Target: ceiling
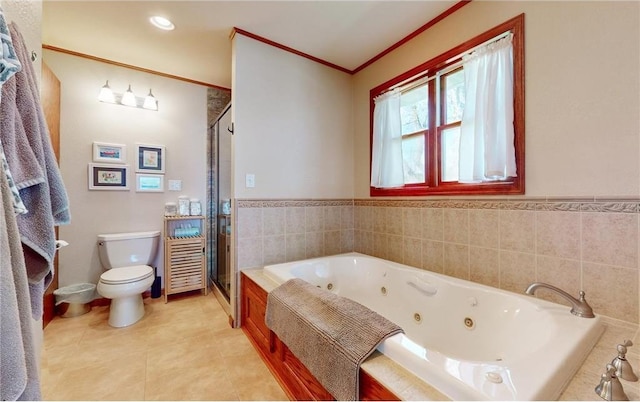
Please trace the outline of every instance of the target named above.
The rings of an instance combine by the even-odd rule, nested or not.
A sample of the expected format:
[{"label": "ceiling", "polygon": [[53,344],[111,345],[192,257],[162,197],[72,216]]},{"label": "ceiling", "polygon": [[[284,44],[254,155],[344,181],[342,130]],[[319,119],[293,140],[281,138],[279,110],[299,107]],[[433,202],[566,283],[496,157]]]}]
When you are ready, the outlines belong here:
[{"label": "ceiling", "polygon": [[[43,0],[42,40],[43,44],[181,77],[225,88],[231,88],[231,49],[230,34],[235,27],[350,70],[355,69],[416,30],[454,5],[458,0],[403,1],[399,0],[375,1],[176,1],[71,1]],[[170,19],[177,27],[172,31],[162,31],[152,26],[147,20],[154,15],[160,15]]]}]

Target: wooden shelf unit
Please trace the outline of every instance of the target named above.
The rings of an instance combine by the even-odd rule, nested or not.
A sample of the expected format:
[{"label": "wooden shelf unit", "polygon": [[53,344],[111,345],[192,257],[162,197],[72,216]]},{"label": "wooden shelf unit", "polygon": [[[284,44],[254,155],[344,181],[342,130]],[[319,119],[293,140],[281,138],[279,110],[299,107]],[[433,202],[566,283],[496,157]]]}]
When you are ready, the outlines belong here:
[{"label": "wooden shelf unit", "polygon": [[[166,304],[169,295],[201,289],[207,294],[206,266],[205,255],[206,241],[204,233],[205,227],[205,216],[171,216],[164,219],[164,299]],[[188,228],[193,229],[193,233],[187,233]]]}]

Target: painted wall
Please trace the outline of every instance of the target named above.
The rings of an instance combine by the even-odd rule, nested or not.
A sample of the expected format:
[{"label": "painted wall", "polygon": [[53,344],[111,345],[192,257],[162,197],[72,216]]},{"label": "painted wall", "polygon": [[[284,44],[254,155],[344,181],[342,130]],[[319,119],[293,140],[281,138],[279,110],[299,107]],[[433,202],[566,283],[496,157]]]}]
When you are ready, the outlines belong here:
[{"label": "painted wall", "polygon": [[474,1],[359,73],[354,78],[355,172],[355,198],[369,198],[369,90],[374,87],[521,13],[525,13],[526,135],[526,196],[640,196],[639,140],[640,128],[640,21],[639,2],[508,2]]},{"label": "painted wall", "polygon": [[[234,38],[234,55],[232,104],[235,133],[233,138],[234,156],[234,198],[252,199],[271,198],[341,198],[353,196],[353,139],[351,83],[351,76],[309,60],[238,34]],[[255,188],[245,188],[245,177],[247,173],[255,174]]]},{"label": "painted wall", "polygon": [[[60,253],[60,286],[81,282],[97,282],[103,270],[99,260],[96,240],[98,234],[155,230],[163,230],[163,211],[165,202],[176,201],[179,194],[206,200],[206,171],[207,99],[205,87],[46,50],[43,57],[61,82],[61,170],[70,199],[72,220],[71,225],[60,227],[60,237],[71,244]],[[92,145],[94,141],[126,144],[130,187],[129,191],[88,191],[88,165],[92,160]],[[166,149],[165,193],[138,193],[135,186],[135,143],[164,145]],[[155,112],[99,102],[97,98],[100,89],[107,79],[114,92],[123,93],[129,84],[138,96],[145,96],[150,87],[159,102],[159,111]],[[168,179],[182,180],[182,191],[168,191]],[[158,271],[162,275],[163,263],[163,248],[161,244],[157,260]]]},{"label": "painted wall", "polygon": [[[231,146],[232,160],[231,199],[280,199],[295,200],[353,198],[353,169],[352,76],[243,36],[237,33],[233,38],[232,55],[232,118],[234,129]],[[232,239],[232,266],[235,270],[231,282],[231,314],[239,325],[238,302],[239,269],[261,265],[264,260],[263,250],[267,250],[267,260],[273,260],[271,252],[284,259],[287,249],[290,254],[305,255],[307,248],[305,228],[305,205],[295,205],[296,217],[302,219],[301,231],[286,238],[284,208],[277,208],[277,218],[272,217],[264,226],[265,233],[276,235],[278,243],[265,242],[261,208],[249,208],[248,215],[236,209]],[[309,237],[310,247],[324,254],[324,228],[317,227]],[[249,173],[255,175],[255,188],[245,187],[245,175]],[[323,212],[323,208],[314,208],[313,212]],[[236,208],[242,208],[241,203],[234,202]]]}]

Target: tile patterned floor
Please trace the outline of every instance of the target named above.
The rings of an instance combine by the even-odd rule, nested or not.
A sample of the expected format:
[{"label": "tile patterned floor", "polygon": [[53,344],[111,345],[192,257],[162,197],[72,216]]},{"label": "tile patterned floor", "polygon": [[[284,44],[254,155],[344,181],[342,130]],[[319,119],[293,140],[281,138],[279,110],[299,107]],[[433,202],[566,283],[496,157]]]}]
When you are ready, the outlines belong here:
[{"label": "tile patterned floor", "polygon": [[162,298],[145,300],[146,316],[131,327],[113,328],[107,324],[108,307],[95,307],[87,315],[71,318],[56,318],[45,328],[41,376],[42,392],[44,400],[288,400],[285,395],[241,330],[229,328],[227,316],[211,292],[207,297],[198,294],[175,298],[165,304]]}]

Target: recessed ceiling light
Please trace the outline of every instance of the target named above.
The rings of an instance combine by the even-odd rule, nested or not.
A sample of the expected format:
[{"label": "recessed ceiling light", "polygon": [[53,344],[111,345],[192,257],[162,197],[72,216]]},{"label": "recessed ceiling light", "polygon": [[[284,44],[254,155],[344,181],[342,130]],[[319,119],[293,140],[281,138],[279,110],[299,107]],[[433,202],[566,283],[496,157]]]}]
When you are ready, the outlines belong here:
[{"label": "recessed ceiling light", "polygon": [[169,20],[166,18],[159,16],[154,16],[150,18],[150,22],[155,26],[160,29],[167,30],[171,30],[175,29],[175,25]]}]

